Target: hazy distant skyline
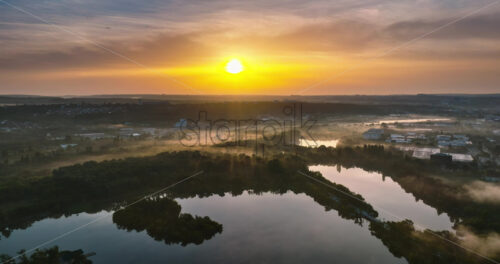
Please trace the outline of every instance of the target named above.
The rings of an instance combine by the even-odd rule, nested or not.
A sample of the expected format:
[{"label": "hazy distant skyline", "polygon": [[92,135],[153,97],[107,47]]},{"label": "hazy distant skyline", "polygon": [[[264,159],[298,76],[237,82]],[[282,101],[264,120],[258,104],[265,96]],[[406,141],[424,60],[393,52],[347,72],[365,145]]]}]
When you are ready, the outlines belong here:
[{"label": "hazy distant skyline", "polygon": [[[24,0],[15,1],[0,0],[0,94],[75,95],[110,94],[267,94],[278,95],[301,94],[401,94],[432,93],[500,93],[500,4],[494,1],[430,0],[414,0],[394,1],[380,0],[298,1],[190,0],[150,1],[72,0],[46,1]],[[235,76],[223,71],[224,65],[231,58],[240,58],[246,70]],[[9,3],[61,28],[56,28],[4,3]],[[469,13],[469,17],[438,30],[445,25]],[[407,42],[424,35],[423,39]]]}]

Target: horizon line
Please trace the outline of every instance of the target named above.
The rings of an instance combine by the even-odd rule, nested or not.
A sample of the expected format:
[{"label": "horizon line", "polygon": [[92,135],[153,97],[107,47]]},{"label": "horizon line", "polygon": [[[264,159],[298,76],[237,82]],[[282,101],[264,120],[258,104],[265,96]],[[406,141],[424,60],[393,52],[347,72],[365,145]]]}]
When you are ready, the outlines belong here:
[{"label": "horizon line", "polygon": [[307,97],[330,96],[486,96],[491,95],[500,96],[500,93],[408,93],[400,94],[402,93],[388,94],[324,94],[298,95],[292,94],[288,95],[284,95],[254,94],[177,94],[155,93],[119,93],[101,94],[79,95],[51,95],[29,94],[4,94],[0,93],[0,97],[43,97],[47,98],[51,97],[62,98],[71,98],[94,97],[124,96],[185,96],[198,97],[202,96],[219,97],[229,96],[234,97],[250,97],[255,96],[266,97]]}]

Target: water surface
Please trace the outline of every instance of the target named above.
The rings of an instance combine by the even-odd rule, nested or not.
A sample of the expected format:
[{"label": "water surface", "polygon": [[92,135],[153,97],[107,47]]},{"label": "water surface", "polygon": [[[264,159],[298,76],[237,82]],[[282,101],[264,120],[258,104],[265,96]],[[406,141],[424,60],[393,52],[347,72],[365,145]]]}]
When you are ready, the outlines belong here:
[{"label": "water surface", "polygon": [[[312,199],[304,194],[295,194],[289,191],[283,195],[268,193],[257,195],[245,192],[235,197],[228,194],[222,197],[217,195],[201,198],[175,199],[181,205],[183,212],[195,215],[206,216],[223,225],[223,231],[200,245],[190,245],[183,247],[179,245],[169,245],[153,239],[145,232],[119,230],[110,217],[104,219],[57,241],[47,246],[58,244],[62,249],[82,249],[86,252],[97,252],[91,259],[96,263],[197,263],[201,262],[212,263],[302,263],[306,262],[321,263],[406,263],[404,259],[395,258],[380,241],[371,235],[366,222],[362,226],[339,217],[336,211],[327,211]],[[0,252],[12,254],[22,248],[30,248],[99,217],[110,213],[102,212],[97,214],[82,214],[56,219],[46,219],[35,223],[27,229],[14,231],[9,238],[0,240]]]},{"label": "water surface", "polygon": [[[201,262],[216,263],[355,263],[407,263],[391,254],[378,237],[392,234],[381,230],[375,238],[370,229],[369,219],[362,220],[346,217],[353,210],[349,207],[332,207],[343,211],[325,210],[327,202],[321,205],[304,193],[297,194],[290,191],[279,194],[268,192],[256,194],[249,190],[236,196],[226,193],[222,196],[207,192],[205,197],[178,198],[173,203],[166,195],[157,197],[159,204],[152,203],[152,207],[133,207],[140,210],[125,210],[115,214],[105,211],[93,214],[83,213],[70,215],[56,219],[48,218],[35,222],[27,228],[14,230],[11,235],[0,239],[0,253],[14,255],[21,249],[30,249],[103,216],[103,219],[45,246],[57,245],[63,250],[83,249],[85,253],[96,252],[91,259],[96,263],[197,263]],[[404,191],[397,182],[388,177],[356,168],[348,169],[331,166],[311,166],[310,170],[319,172],[330,181],[346,186],[350,191],[360,194],[379,214],[377,221],[411,219],[418,227],[436,230],[452,230],[452,224],[447,214],[438,214],[435,209],[415,199],[413,195]],[[162,231],[165,226],[172,227],[162,213],[166,201],[177,206],[182,213],[209,218],[197,221],[205,226],[213,223],[222,225],[222,232],[209,232],[200,240],[192,239],[196,234],[181,234],[181,239],[168,237],[174,233]],[[180,222],[173,228],[175,233],[189,222]],[[207,185],[201,192],[217,190],[216,186]],[[292,183],[303,187],[308,181]],[[332,190],[332,200],[339,199],[336,193]],[[231,183],[236,191],[243,186]],[[187,246],[181,246],[179,241],[188,241]],[[266,188],[274,188],[272,184],[267,183]],[[342,201],[347,206],[350,200]],[[401,236],[397,235],[393,239],[398,240]],[[184,235],[189,239],[182,240]],[[393,244],[399,241],[389,241]],[[119,220],[121,229],[117,224]]]},{"label": "water surface", "polygon": [[374,172],[368,172],[362,169],[356,168],[347,169],[336,166],[327,166],[320,165],[308,167],[312,171],[319,171],[324,177],[332,182],[343,185],[353,192],[357,193],[363,196],[368,203],[375,207],[379,214],[379,218],[392,221],[400,221],[403,219],[408,219],[414,221],[416,229],[431,229],[435,231],[444,230],[452,231],[453,224],[449,217],[446,213],[439,214],[436,209],[415,198],[411,193],[407,193],[399,184],[390,178]]}]

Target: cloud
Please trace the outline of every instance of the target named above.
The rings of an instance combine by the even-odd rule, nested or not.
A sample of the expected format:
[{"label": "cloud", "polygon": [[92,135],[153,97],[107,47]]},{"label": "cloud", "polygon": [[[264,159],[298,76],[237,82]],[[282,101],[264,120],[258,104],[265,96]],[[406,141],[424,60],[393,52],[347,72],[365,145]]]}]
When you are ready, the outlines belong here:
[{"label": "cloud", "polygon": [[[192,65],[215,65],[227,56],[240,52],[268,63],[318,66],[322,71],[314,71],[310,78],[320,78],[350,65],[365,64],[365,60],[374,57],[445,24],[462,15],[486,4],[488,0],[467,1],[445,0],[340,0],[336,1],[322,0],[305,1],[293,0],[274,1],[264,0],[247,1],[243,0],[155,0],[142,2],[130,0],[59,0],[49,1],[20,0],[13,2],[22,8],[127,57],[123,58],[8,7],[0,2],[0,46],[0,75],[11,78],[8,87],[19,88],[29,79],[38,86],[40,76],[70,76],[74,72],[82,73],[74,84],[90,78],[88,71],[113,74],[126,68],[131,71],[136,67],[127,58],[151,68],[173,67],[186,68]],[[498,65],[491,62],[500,58],[500,32],[494,27],[500,24],[499,13],[492,10],[485,11],[435,33],[368,64],[371,68],[353,70],[353,89],[375,93],[374,86],[389,90],[432,91],[466,91],[471,88],[494,90],[498,85]],[[103,77],[99,76],[92,85],[104,84]],[[55,85],[53,80],[46,79],[47,88]],[[346,86],[349,75],[343,77],[344,82],[335,84]],[[71,81],[65,80],[61,87],[72,86]],[[111,87],[116,83],[114,79],[105,85]],[[124,73],[122,79],[133,78]],[[193,67],[191,72],[196,73],[197,69]]]},{"label": "cloud", "polygon": [[133,65],[131,60],[149,67],[174,65],[180,63],[196,62],[201,57],[205,56],[211,52],[209,48],[202,44],[193,40],[191,35],[175,35],[163,34],[151,39],[129,43],[110,42],[108,43],[98,43],[100,47],[90,44],[72,47],[65,51],[58,51],[38,52],[15,54],[4,58],[0,58],[0,70],[17,70],[21,69],[26,70],[42,70],[76,68],[97,67],[118,67],[122,66]]},{"label": "cloud", "polygon": [[[491,14],[477,15],[466,18],[463,20],[459,21],[429,35],[425,38],[447,40],[472,39],[491,39],[500,40],[500,30],[498,30],[500,23],[500,13],[489,13]],[[408,40],[423,35],[439,28],[458,18],[449,17],[445,19],[431,20],[422,20],[402,21],[394,23],[385,28],[385,33],[391,37],[400,40]]]},{"label": "cloud", "polygon": [[[449,20],[435,21],[409,21],[392,24],[386,27],[361,20],[340,19],[333,21],[325,21],[313,23],[288,17],[293,27],[278,33],[260,32],[265,25],[260,26],[253,31],[240,32],[240,34],[229,34],[235,30],[226,25],[188,33],[161,33],[151,37],[140,35],[132,35],[122,40],[111,40],[102,42],[103,46],[149,67],[187,65],[185,64],[200,62],[229,47],[250,47],[258,53],[280,56],[284,53],[305,54],[317,52],[328,55],[348,57],[353,56],[377,55],[392,47],[396,47],[407,41],[446,23]],[[403,60],[492,60],[500,57],[500,51],[496,37],[500,32],[490,29],[496,20],[500,24],[500,18],[489,15],[472,18],[468,21],[463,21],[462,29],[455,28],[449,32],[436,32],[431,39],[425,39],[392,53],[388,57]],[[13,53],[0,58],[0,70],[12,70],[21,69],[25,70],[97,67],[118,67],[130,65],[130,61],[91,44],[81,41],[68,46],[38,51],[24,52],[19,54]],[[471,40],[467,33],[480,24],[485,28],[480,34],[476,32],[476,36],[487,36],[488,38],[479,42]],[[450,42],[442,45],[434,45],[433,41]],[[450,37],[457,38],[462,36],[462,43],[458,43]],[[488,31],[496,31],[491,35],[487,35]],[[438,35],[442,33],[446,33],[444,37]]]},{"label": "cloud", "polygon": [[277,37],[272,40],[278,42],[286,47],[287,43],[292,47],[299,49],[305,49],[319,51],[330,51],[334,52],[341,51],[356,51],[370,47],[370,44],[374,42],[378,39],[377,27],[364,22],[356,21],[343,20],[330,23],[309,25],[299,28],[292,32]]}]

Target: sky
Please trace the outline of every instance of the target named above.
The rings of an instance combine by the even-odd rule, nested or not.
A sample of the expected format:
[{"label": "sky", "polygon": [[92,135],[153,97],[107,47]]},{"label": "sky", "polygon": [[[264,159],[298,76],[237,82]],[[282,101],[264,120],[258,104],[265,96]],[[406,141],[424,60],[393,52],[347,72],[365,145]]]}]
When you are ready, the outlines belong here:
[{"label": "sky", "polygon": [[[500,0],[335,0],[252,0],[152,0],[148,1],[116,0],[0,0],[0,94],[73,95],[118,94],[258,94],[281,95],[356,94],[481,93],[500,93]],[[233,74],[225,71],[225,64],[234,59],[239,60],[245,69],[241,73]]]}]

